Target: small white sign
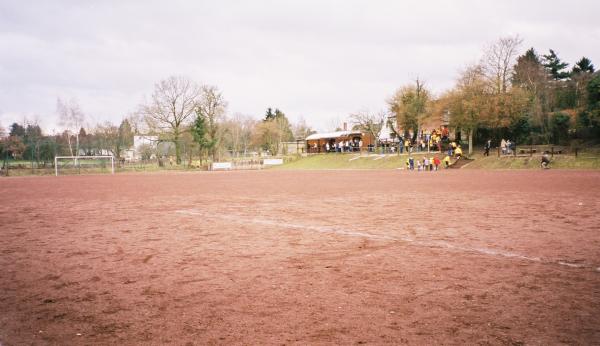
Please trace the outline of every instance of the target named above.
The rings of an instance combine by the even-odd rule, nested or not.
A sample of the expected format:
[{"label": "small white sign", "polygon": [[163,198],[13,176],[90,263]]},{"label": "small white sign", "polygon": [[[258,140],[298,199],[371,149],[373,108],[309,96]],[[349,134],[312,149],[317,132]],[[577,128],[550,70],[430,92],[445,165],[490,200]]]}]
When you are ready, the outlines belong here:
[{"label": "small white sign", "polygon": [[265,166],[270,165],[282,165],[283,163],[283,159],[265,159],[264,158],[263,163]]},{"label": "small white sign", "polygon": [[213,162],[212,165],[212,170],[231,170],[232,168],[232,163],[230,162]]}]

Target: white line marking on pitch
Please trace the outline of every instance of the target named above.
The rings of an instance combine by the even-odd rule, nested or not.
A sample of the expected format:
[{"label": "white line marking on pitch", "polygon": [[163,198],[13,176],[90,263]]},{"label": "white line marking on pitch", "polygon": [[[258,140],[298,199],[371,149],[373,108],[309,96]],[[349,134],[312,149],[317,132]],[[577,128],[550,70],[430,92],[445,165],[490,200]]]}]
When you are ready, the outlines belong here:
[{"label": "white line marking on pitch", "polygon": [[[237,215],[236,216],[207,214],[197,210],[175,210],[176,213],[187,215],[199,215],[207,217],[218,218],[225,220],[243,224],[248,223],[278,227],[312,231],[322,233],[327,233],[378,240],[401,241],[423,247],[432,247],[445,248],[457,251],[475,253],[494,256],[519,259],[533,262],[557,264],[563,266],[574,268],[586,268],[587,266],[580,264],[576,264],[560,261],[543,260],[542,258],[523,255],[521,254],[483,247],[468,247],[457,245],[442,241],[421,241],[406,237],[394,237],[354,231],[347,231],[325,226],[318,226],[289,223],[265,219],[249,218]],[[595,269],[600,273],[600,267]]]}]

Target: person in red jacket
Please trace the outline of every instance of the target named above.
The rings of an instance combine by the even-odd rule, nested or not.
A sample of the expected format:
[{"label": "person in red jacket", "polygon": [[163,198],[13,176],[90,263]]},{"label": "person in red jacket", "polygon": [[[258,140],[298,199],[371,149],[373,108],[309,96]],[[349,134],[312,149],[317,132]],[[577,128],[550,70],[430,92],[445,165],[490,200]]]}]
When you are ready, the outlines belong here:
[{"label": "person in red jacket", "polygon": [[436,156],[433,159],[433,163],[435,167],[435,171],[438,171],[439,167],[439,166],[441,163],[440,159]]}]

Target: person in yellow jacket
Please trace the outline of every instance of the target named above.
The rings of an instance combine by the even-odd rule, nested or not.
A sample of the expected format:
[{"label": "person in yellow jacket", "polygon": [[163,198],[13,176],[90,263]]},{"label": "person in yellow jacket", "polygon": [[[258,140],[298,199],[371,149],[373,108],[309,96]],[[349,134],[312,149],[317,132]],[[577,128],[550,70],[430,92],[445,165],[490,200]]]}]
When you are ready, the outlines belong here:
[{"label": "person in yellow jacket", "polygon": [[455,155],[457,159],[461,158],[462,156],[462,150],[460,146],[457,146],[455,151]]},{"label": "person in yellow jacket", "polygon": [[445,164],[445,168],[448,168],[450,164],[450,156],[448,155],[446,155],[443,160],[444,164]]}]

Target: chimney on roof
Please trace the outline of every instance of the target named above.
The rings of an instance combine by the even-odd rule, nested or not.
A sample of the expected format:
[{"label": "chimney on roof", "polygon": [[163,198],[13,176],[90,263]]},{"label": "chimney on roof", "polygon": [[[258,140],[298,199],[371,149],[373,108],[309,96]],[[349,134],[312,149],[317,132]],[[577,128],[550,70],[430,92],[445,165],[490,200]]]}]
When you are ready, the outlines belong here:
[{"label": "chimney on roof", "polygon": [[345,121],[343,124],[343,130],[346,131],[347,131],[347,124]]}]

